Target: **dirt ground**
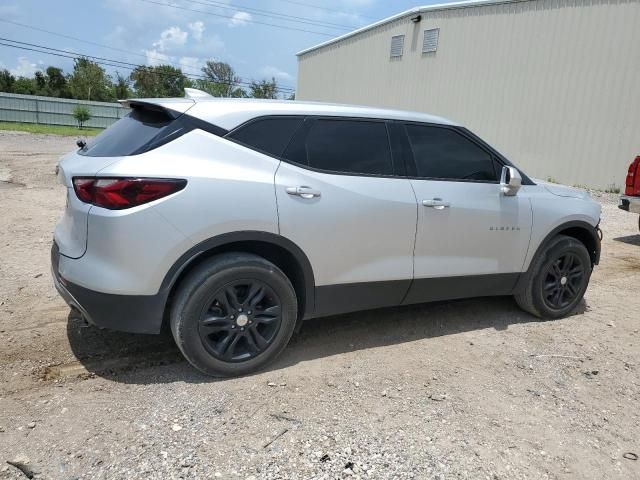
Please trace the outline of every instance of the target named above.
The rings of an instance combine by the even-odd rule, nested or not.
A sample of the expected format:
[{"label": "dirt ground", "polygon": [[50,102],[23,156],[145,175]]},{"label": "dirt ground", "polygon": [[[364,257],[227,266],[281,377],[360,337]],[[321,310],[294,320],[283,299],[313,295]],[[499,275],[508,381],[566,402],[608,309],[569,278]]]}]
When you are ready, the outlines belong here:
[{"label": "dirt ground", "polygon": [[267,371],[239,379],[213,380],[200,375],[182,360],[170,337],[121,334],[82,326],[55,292],[49,274],[49,252],[53,228],[64,206],[64,192],[53,174],[57,158],[74,147],[74,138],[0,132],[0,479],[27,478],[20,470],[4,462],[21,462],[39,478],[292,478],[328,478],[613,479],[640,478],[640,433],[640,293],[640,240],[637,217],[618,210],[616,195],[602,195],[604,240],[601,264],[596,268],[584,303],[572,317],[544,323],[520,311],[511,298],[485,298],[352,314],[308,322],[279,360]]}]

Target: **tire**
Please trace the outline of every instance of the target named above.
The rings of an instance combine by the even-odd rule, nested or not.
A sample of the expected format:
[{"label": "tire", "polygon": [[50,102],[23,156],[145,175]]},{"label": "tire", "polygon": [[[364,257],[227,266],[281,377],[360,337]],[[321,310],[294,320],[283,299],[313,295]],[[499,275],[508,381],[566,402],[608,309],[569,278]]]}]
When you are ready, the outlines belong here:
[{"label": "tire", "polygon": [[229,253],[210,258],[190,272],[180,284],[170,311],[170,324],[172,333],[179,348],[185,357],[195,368],[208,375],[219,377],[241,376],[256,371],[274,360],[285,348],[293,334],[297,318],[297,301],[294,288],[284,273],[272,263],[256,255],[240,253]]},{"label": "tire", "polygon": [[552,319],[561,318],[571,313],[582,299],[587,288],[592,271],[592,264],[590,256],[585,246],[579,241],[571,237],[559,235],[550,242],[537,256],[532,263],[527,284],[523,291],[515,295],[515,299],[520,308],[529,313],[540,318]]}]

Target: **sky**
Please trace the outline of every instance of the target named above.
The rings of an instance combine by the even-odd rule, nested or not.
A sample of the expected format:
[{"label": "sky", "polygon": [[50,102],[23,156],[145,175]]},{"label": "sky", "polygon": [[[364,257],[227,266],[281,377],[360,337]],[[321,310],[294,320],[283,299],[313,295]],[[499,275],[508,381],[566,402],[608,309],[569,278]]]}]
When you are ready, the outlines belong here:
[{"label": "sky", "polygon": [[[186,74],[199,75],[205,60],[213,59],[230,63],[244,82],[274,77],[280,86],[295,88],[297,71],[296,52],[416,6],[445,2],[449,0],[425,0],[418,2],[406,0],[119,0],[0,0],[0,43],[24,42],[19,46],[33,50],[17,49],[0,44],[0,68],[6,68],[16,76],[32,76],[35,71],[53,65],[70,72],[73,66],[73,59],[42,53],[43,47],[68,51],[67,56],[78,54],[102,57],[105,64],[112,60],[134,64],[170,63],[181,67]],[[104,66],[109,74],[129,74],[130,70],[124,67]]]}]

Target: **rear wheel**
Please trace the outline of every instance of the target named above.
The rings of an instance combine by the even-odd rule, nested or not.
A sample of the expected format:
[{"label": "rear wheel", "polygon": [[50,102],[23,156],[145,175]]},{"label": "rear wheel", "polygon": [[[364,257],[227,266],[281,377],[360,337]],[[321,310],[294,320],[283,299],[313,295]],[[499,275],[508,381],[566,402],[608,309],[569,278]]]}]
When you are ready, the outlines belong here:
[{"label": "rear wheel", "polygon": [[524,310],[536,316],[543,318],[561,318],[570,313],[582,299],[587,288],[592,270],[591,258],[585,246],[577,240],[571,237],[560,235],[553,240],[535,260],[531,268],[531,275],[524,291],[514,296],[519,306]]},{"label": "rear wheel", "polygon": [[170,315],[172,333],[179,348],[190,363],[204,373],[214,376],[235,376],[250,373],[264,366],[278,356],[286,346],[294,330],[297,317],[297,304],[295,292],[288,278],[273,264],[258,256],[238,253],[214,257],[199,266],[184,279],[178,290]]}]

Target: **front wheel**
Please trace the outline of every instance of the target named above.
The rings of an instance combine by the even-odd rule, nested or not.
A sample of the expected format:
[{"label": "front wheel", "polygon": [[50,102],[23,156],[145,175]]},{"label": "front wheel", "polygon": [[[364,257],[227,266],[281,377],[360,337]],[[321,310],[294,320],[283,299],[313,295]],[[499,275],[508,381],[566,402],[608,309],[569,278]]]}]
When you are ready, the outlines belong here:
[{"label": "front wheel", "polygon": [[592,270],[591,259],[585,246],[579,241],[571,237],[560,235],[553,240],[538,256],[532,265],[529,280],[523,292],[514,295],[518,305],[524,310],[540,318],[560,318],[569,314],[583,298],[587,288]]},{"label": "front wheel", "polygon": [[251,254],[232,253],[214,257],[195,268],[181,283],[171,310],[170,319],[173,336],[179,348],[188,361],[203,373],[214,376],[237,376],[253,372],[275,359],[287,345],[293,333],[297,318],[297,304],[295,292],[288,278],[278,267],[262,258]]}]

